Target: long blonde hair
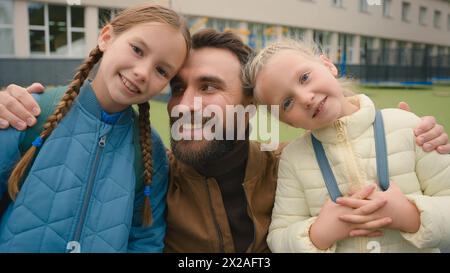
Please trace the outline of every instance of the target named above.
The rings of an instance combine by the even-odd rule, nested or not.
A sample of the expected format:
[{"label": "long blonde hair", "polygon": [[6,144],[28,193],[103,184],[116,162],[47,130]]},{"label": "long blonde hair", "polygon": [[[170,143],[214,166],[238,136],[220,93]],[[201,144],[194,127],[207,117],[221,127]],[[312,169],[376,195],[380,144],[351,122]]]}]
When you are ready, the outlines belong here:
[{"label": "long blonde hair", "polygon": [[[271,57],[284,50],[290,50],[298,52],[304,57],[314,61],[322,62],[320,58],[322,51],[320,47],[315,42],[299,41],[285,38],[281,40],[273,43],[264,48],[247,63],[244,70],[244,85],[248,88],[254,90],[257,78],[259,74],[264,68]],[[338,80],[343,88],[345,97],[354,95],[353,89],[353,82],[344,78],[339,78]],[[252,92],[257,103],[261,101],[255,92]]]},{"label": "long blonde hair", "polygon": [[[109,23],[115,35],[119,35],[136,25],[151,22],[157,22],[167,24],[179,30],[185,39],[187,51],[188,53],[190,49],[190,37],[189,30],[186,23],[183,18],[174,11],[159,5],[145,4],[126,9],[119,14]],[[90,53],[83,63],[77,70],[74,77],[54,111],[48,118],[40,135],[41,142],[48,138],[53,131],[68,112],[79,93],[81,87],[95,65],[102,58],[103,53],[97,45]],[[139,120],[140,142],[142,153],[142,157],[144,168],[144,184],[148,189],[152,180],[152,153],[151,130],[149,115],[150,106],[148,102],[138,104],[139,112]],[[37,148],[34,145],[29,148],[16,165],[11,174],[8,181],[8,192],[11,199],[15,200],[18,194],[21,180],[36,152]],[[150,225],[152,221],[149,193],[146,191],[145,196],[142,216],[142,220],[144,227]]]}]

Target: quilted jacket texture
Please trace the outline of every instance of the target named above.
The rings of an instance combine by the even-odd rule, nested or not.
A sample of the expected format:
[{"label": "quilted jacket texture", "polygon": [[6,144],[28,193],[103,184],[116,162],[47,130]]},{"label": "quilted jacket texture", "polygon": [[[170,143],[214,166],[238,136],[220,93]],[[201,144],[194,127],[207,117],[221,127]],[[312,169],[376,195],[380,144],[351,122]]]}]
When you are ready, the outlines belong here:
[{"label": "quilted jacket texture", "polygon": [[[1,219],[0,230],[0,252],[70,252],[74,250],[84,252],[162,252],[166,225],[164,220],[168,173],[168,162],[163,144],[156,131],[152,129],[153,153],[153,178],[150,196],[154,223],[148,228],[141,227],[141,213],[143,202],[143,192],[142,181],[136,182],[134,165],[135,153],[133,133],[134,115],[131,107],[125,110],[114,126],[101,121],[101,108],[91,88],[90,83],[86,81],[70,111],[42,146],[15,202],[11,202]],[[24,133],[13,129],[0,131],[0,194],[3,195],[7,189],[7,181],[13,166],[20,157],[19,146],[24,137]],[[61,89],[45,92],[61,92]]]},{"label": "quilted jacket texture", "polygon": [[[437,252],[439,247],[447,247],[450,242],[450,155],[442,155],[435,152],[426,153],[416,144],[413,130],[421,120],[413,114],[397,109],[386,109],[382,111],[386,136],[390,179],[396,183],[409,200],[416,205],[420,213],[421,225],[418,231],[413,234],[387,229],[383,230],[385,236],[372,238],[362,237],[348,238],[334,244],[327,252],[369,252],[373,250],[384,252]],[[329,196],[312,147],[310,132],[288,145],[281,155],[275,203],[268,238],[269,247],[275,252],[319,252],[320,250],[313,245],[308,235],[310,227],[318,215],[321,208]],[[376,181],[376,158],[372,124],[375,116],[375,108],[371,100],[363,94],[352,98],[360,103],[360,110],[337,121],[332,125],[312,132],[322,143],[341,192],[344,196],[351,187],[357,189]]]}]

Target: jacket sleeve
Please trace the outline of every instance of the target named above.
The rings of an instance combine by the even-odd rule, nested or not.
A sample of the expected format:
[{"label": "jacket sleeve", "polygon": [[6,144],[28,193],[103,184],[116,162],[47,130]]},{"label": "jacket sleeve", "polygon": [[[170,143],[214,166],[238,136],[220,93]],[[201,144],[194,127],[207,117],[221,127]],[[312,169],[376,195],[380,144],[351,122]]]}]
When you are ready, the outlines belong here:
[{"label": "jacket sleeve", "polygon": [[[29,137],[34,136],[36,128],[29,128],[24,131],[19,131],[13,128],[9,128],[4,130],[0,129],[0,195],[0,199],[7,190],[7,182],[15,164],[20,160],[21,156],[20,148],[25,149],[29,145],[31,145],[31,140],[30,143],[25,143]],[[33,94],[33,98],[38,102],[43,112],[38,118],[38,122],[33,126],[39,126],[40,120],[43,119],[44,111],[50,111],[54,108],[48,109],[42,109],[47,106],[42,105],[42,99],[43,94]],[[45,95],[48,96],[53,93],[46,92]],[[49,116],[47,114],[45,117]]]},{"label": "jacket sleeve", "polygon": [[0,130],[0,193],[0,198],[4,195],[7,190],[7,183],[10,175],[15,164],[20,160],[21,154],[19,148],[20,142],[24,135],[24,131],[19,131],[13,128],[10,128],[5,130]]},{"label": "jacket sleeve", "polygon": [[310,239],[309,234],[309,230],[311,226],[315,221],[317,217],[311,217],[304,192],[299,179],[296,177],[294,168],[287,157],[286,153],[283,153],[280,160],[277,187],[274,208],[272,214],[272,221],[269,230],[267,242],[272,252],[335,252],[336,247],[335,245],[324,251],[316,248]]},{"label": "jacket sleeve", "polygon": [[162,252],[164,247],[164,239],[166,231],[166,222],[165,218],[166,210],[166,196],[168,185],[168,162],[164,146],[159,136],[152,127],[152,153],[154,170],[153,171],[150,197],[152,212],[152,225],[148,227],[142,227],[142,206],[144,198],[143,188],[136,193],[133,218],[133,224],[131,229],[128,248],[128,252]]},{"label": "jacket sleeve", "polygon": [[422,150],[422,147],[416,146],[416,174],[419,180],[423,195],[413,194],[407,195],[407,198],[416,205],[420,213],[421,226],[416,233],[402,233],[403,237],[419,248],[424,248],[439,247],[443,249],[450,247],[450,155],[444,155],[440,154],[435,151],[427,153]]}]

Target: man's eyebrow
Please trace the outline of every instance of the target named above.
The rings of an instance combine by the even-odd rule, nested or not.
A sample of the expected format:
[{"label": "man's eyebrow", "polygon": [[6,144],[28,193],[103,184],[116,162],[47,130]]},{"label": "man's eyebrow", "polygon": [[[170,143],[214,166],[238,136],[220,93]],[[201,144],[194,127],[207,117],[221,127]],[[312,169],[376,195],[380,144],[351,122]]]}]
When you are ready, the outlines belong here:
[{"label": "man's eyebrow", "polygon": [[222,85],[226,86],[226,85],[225,81],[221,78],[217,76],[209,75],[203,75],[205,76],[200,76],[198,79],[199,82],[213,83]]}]

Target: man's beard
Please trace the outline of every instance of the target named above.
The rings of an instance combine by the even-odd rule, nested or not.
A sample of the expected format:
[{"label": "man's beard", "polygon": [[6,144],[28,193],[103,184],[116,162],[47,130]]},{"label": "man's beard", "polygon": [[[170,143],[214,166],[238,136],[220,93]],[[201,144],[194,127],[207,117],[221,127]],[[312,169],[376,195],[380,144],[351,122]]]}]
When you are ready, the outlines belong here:
[{"label": "man's beard", "polygon": [[[176,158],[184,163],[194,167],[203,165],[204,164],[221,158],[233,150],[238,142],[236,135],[233,139],[229,140],[225,139],[226,130],[226,126],[223,124],[223,131],[224,135],[222,140],[218,139],[206,140],[207,139],[197,140],[174,140],[171,135],[171,148],[172,152]],[[171,117],[170,122],[170,128],[179,119]],[[213,118],[202,118],[202,124],[204,125]]]},{"label": "man's beard", "polygon": [[204,164],[221,158],[234,149],[236,145],[237,141],[235,140],[215,140],[217,139],[209,140],[184,140],[176,141],[171,138],[171,146],[172,152],[177,159],[186,164],[194,167],[203,165]]}]

